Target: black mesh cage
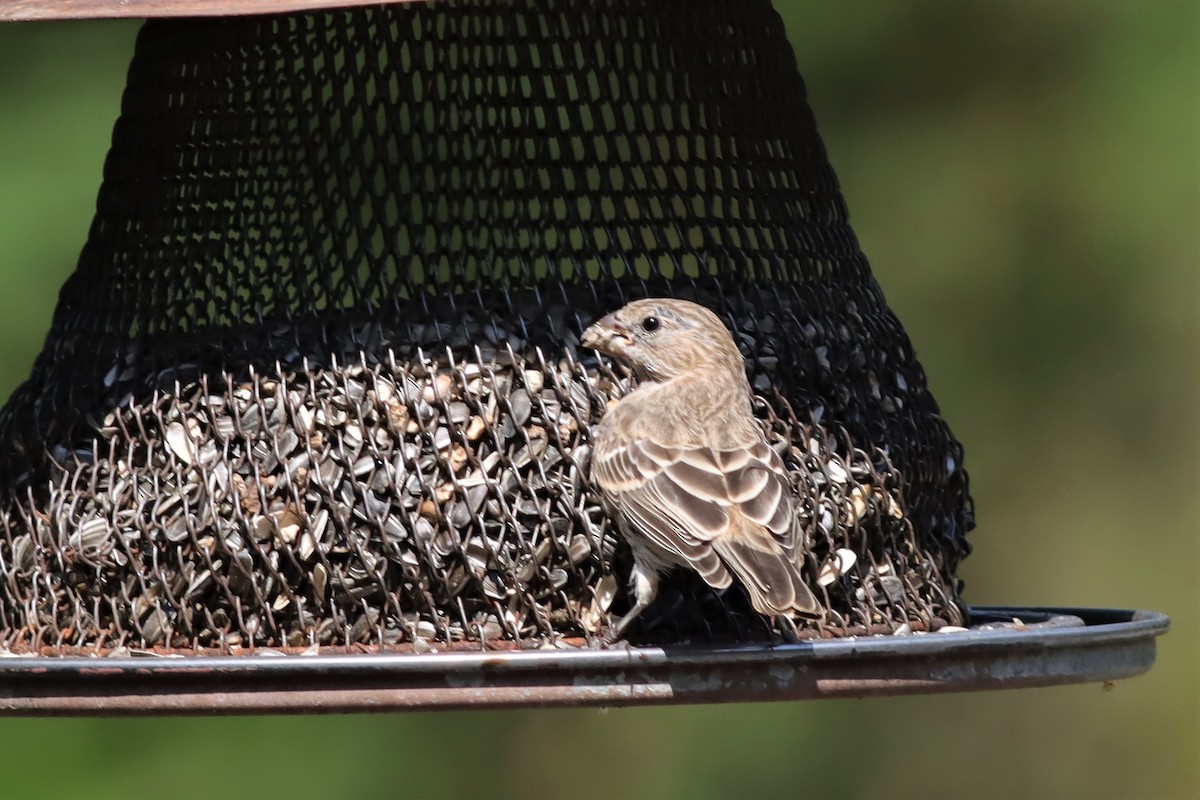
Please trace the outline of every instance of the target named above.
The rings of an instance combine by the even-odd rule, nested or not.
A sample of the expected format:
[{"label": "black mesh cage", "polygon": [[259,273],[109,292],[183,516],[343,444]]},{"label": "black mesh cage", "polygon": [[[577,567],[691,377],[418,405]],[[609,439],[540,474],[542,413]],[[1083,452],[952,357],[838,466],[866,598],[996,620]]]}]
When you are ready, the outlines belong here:
[{"label": "black mesh cage", "polygon": [[[764,429],[793,472],[807,550],[804,574],[827,613],[800,626],[801,637],[930,629],[964,623],[955,573],[973,517],[959,445],[941,418],[906,334],[886,304],[853,235],[780,20],[766,0],[500,0],[418,3],[289,15],[149,22],[140,35],[90,234],[76,270],[64,287],[43,354],[1,416],[0,637],[10,651],[349,647],[416,648],[593,641],[628,605],[629,552],[587,480],[590,428],[630,381],[578,345],[583,326],[637,296],[680,296],[703,302],[727,320],[746,356]],[[770,639],[773,622],[754,613],[738,588],[715,593],[693,574],[677,570],[630,633],[636,642]]]}]

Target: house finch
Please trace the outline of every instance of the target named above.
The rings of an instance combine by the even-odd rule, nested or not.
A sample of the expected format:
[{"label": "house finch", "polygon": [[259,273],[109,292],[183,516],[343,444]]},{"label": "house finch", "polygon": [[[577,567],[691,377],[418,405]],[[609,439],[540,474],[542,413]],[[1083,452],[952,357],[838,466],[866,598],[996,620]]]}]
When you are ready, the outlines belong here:
[{"label": "house finch", "polygon": [[712,588],[724,589],[737,577],[756,610],[767,615],[816,612],[816,599],[801,580],[789,482],[781,459],[767,443],[751,409],[751,394],[742,357],[726,327],[713,312],[692,302],[670,299],[647,299],[634,302],[598,321],[583,333],[582,344],[628,364],[639,381],[636,389],[610,407],[596,429],[590,474],[631,547],[634,558],[632,586],[636,601],[633,609],[616,623],[608,638],[615,639],[655,598],[660,573],[677,565],[695,569]]}]

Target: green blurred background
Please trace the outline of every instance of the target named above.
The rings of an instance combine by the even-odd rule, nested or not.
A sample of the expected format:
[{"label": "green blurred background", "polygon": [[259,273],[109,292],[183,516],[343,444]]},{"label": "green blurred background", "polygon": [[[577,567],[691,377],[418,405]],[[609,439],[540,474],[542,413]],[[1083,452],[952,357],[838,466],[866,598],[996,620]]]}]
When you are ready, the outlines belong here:
[{"label": "green blurred background", "polygon": [[[105,798],[157,793],[170,797],[388,797],[405,795],[617,797],[1160,798],[1200,798],[1200,711],[1198,657],[1200,339],[1197,6],[1194,0],[895,4],[778,0],[856,228],[881,284],[914,341],[948,419],[966,446],[980,524],[964,572],[970,602],[1128,607],[1166,611],[1174,620],[1152,672],[1105,691],[1095,685],[979,695],[687,708],[197,720],[0,720],[0,792],[4,797]],[[137,24],[113,22],[0,25],[0,327],[0,396],[25,377],[47,329],[55,299],[86,235]]]}]

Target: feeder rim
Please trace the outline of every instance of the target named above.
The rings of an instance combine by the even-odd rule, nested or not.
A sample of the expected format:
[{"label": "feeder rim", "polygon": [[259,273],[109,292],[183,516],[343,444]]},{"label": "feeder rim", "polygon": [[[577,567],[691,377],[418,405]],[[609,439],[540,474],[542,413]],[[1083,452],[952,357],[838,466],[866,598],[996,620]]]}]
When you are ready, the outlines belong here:
[{"label": "feeder rim", "polygon": [[133,18],[207,17],[259,15],[275,13],[313,11],[370,5],[415,2],[424,0],[11,0],[0,6],[0,22]]},{"label": "feeder rim", "polygon": [[414,654],[177,656],[173,657],[79,657],[27,656],[0,659],[0,715],[114,715],[304,713],[571,706],[610,706],[813,699],[978,691],[1106,681],[1142,674],[1155,662],[1155,638],[1168,630],[1170,620],[1162,613],[1132,610],[979,606],[970,610],[978,624],[1020,618],[1026,626],[919,635],[862,637],[771,646],[762,644],[527,651],[485,651]]}]

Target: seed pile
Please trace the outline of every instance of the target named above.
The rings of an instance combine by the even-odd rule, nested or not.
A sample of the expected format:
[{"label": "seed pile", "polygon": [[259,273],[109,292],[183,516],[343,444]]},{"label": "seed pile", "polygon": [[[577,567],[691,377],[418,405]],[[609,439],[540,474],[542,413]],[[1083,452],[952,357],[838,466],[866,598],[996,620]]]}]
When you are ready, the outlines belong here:
[{"label": "seed pile", "polygon": [[[513,641],[529,645],[580,637],[593,642],[627,605],[622,543],[588,484],[589,429],[629,383],[603,365],[579,360],[572,341],[557,359],[530,345],[522,352],[479,329],[480,345],[432,351],[378,344],[352,364],[297,362],[264,376],[249,368],[242,379],[201,377],[154,391],[145,403],[127,402],[95,423],[90,442],[54,448],[55,473],[42,500],[31,491],[2,518],[3,623],[9,649],[151,647],[207,649],[407,644],[420,652],[449,644]],[[757,402],[766,431],[794,475],[809,556],[806,575],[829,611],[801,634],[820,636],[962,622],[936,564],[919,551],[897,491],[899,477],[880,453],[868,454],[811,420],[801,424],[779,398]],[[720,597],[685,574],[675,575],[643,635],[660,642],[707,636],[757,637],[771,633],[734,590]]]}]

